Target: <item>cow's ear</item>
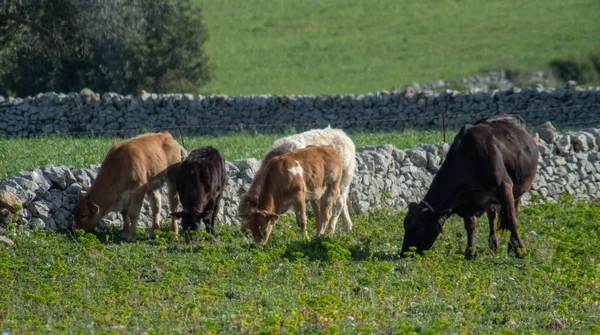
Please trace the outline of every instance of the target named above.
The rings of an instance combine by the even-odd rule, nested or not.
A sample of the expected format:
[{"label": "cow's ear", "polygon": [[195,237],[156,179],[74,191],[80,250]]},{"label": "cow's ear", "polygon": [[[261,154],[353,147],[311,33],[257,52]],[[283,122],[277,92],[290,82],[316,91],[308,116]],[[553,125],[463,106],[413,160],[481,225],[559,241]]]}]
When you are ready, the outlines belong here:
[{"label": "cow's ear", "polygon": [[203,212],[198,215],[199,219],[205,220],[203,219],[209,219],[213,212],[214,211],[205,211]]},{"label": "cow's ear", "polygon": [[100,208],[96,203],[92,202],[91,211],[93,214],[94,215],[98,215],[100,212]]},{"label": "cow's ear", "polygon": [[279,215],[270,213],[271,214],[267,214],[266,216],[269,221],[275,221],[279,219]]}]

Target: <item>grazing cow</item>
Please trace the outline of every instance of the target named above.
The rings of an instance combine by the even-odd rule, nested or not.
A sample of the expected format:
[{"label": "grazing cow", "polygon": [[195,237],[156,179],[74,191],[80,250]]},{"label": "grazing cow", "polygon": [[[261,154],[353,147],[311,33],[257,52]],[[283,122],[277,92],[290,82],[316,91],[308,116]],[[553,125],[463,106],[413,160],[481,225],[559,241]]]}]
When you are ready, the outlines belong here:
[{"label": "grazing cow", "polygon": [[[246,230],[250,215],[256,208],[260,192],[265,179],[265,168],[272,158],[312,145],[314,146],[331,145],[342,159],[343,168],[340,187],[341,191],[333,210],[334,214],[330,226],[331,232],[334,233],[340,214],[347,230],[352,230],[352,224],[347,206],[350,184],[353,177],[355,166],[355,146],[351,139],[340,129],[333,129],[329,127],[323,129],[317,129],[294,135],[276,140],[269,151],[265,155],[250,187],[246,192],[240,187],[240,202],[238,210],[238,214],[242,219],[242,224],[241,229]],[[313,210],[317,213],[320,208],[313,206]]]},{"label": "grazing cow", "polygon": [[274,224],[278,217],[292,207],[296,214],[296,220],[302,232],[306,237],[306,200],[310,201],[313,207],[318,206],[319,210],[315,212],[317,227],[317,236],[324,233],[332,214],[332,209],[340,193],[340,186],[343,169],[342,160],[335,149],[329,146],[310,146],[289,153],[272,158],[265,168],[263,183],[258,199],[257,208],[250,214],[248,223],[256,243],[266,243],[270,235]]},{"label": "grazing cow", "polygon": [[[73,213],[73,228],[78,229],[91,230],[104,215],[112,211],[120,211],[123,217],[124,225],[123,239],[130,242],[136,240],[136,233],[137,223],[144,196],[149,194],[153,217],[153,223],[152,230],[159,228],[161,203],[160,189],[166,180],[168,187],[168,198],[171,211],[177,211],[178,201],[175,183],[176,179],[178,166],[181,161],[180,147],[168,132],[153,134],[146,134],[115,144],[108,152],[101,166],[97,176],[88,193],[84,196],[80,196]],[[175,220],[171,221],[171,230],[177,232],[178,227]]]},{"label": "grazing cow", "polygon": [[524,252],[524,245],[519,235],[517,221],[521,196],[529,190],[536,174],[538,159],[538,150],[534,139],[528,132],[522,119],[500,113],[494,116],[463,127],[454,139],[442,167],[434,178],[424,198],[419,204],[411,203],[404,221],[405,234],[402,249],[402,254],[415,246],[418,253],[431,248],[441,231],[444,222],[451,215],[456,213],[463,218],[468,238],[465,256],[470,259],[475,257],[474,231],[476,218],[487,212],[490,226],[489,243],[490,250],[495,251],[498,245],[495,229],[496,213],[500,212],[500,228],[509,230],[511,234],[509,245],[509,252],[513,251],[520,257],[519,249]]},{"label": "grazing cow", "polygon": [[224,160],[218,150],[210,146],[205,146],[192,151],[186,159],[181,163],[177,180],[177,191],[184,211],[171,214],[174,216],[182,219],[182,227],[187,239],[189,239],[189,231],[198,229],[201,219],[205,226],[206,231],[214,238],[214,221],[219,209],[219,203],[223,192],[226,176]]}]

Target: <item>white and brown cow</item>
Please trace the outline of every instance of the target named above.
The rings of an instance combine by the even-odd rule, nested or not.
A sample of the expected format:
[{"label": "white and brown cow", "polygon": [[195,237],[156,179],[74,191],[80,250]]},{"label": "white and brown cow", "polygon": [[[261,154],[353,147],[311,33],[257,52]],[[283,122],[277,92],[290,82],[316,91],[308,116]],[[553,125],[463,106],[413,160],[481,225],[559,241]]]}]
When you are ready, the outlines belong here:
[{"label": "white and brown cow", "polygon": [[[144,196],[149,194],[153,217],[152,231],[159,227],[161,203],[160,189],[166,180],[168,187],[168,196],[171,212],[176,212],[179,203],[176,190],[176,184],[177,170],[181,161],[180,147],[168,132],[152,134],[145,134],[116,144],[110,149],[101,165],[99,172],[88,193],[84,196],[80,196],[73,213],[73,228],[78,229],[91,230],[104,215],[113,211],[118,211],[122,214],[124,223],[124,231],[123,238],[127,241],[135,241],[137,223]],[[171,230],[177,233],[178,227],[174,218],[171,223]]]},{"label": "white and brown cow", "polygon": [[296,214],[296,220],[302,232],[306,237],[306,201],[310,201],[315,211],[317,227],[316,231],[317,235],[324,234],[332,214],[332,209],[340,193],[340,185],[343,169],[342,160],[335,149],[330,146],[310,146],[289,153],[272,158],[265,168],[264,179],[259,196],[256,209],[249,215],[248,225],[251,230],[256,243],[266,243],[276,221],[282,213],[286,212],[289,208],[293,208]]},{"label": "white and brown cow", "polygon": [[[256,208],[261,188],[265,180],[265,168],[272,158],[312,145],[315,146],[331,145],[342,160],[342,173],[340,185],[340,195],[334,205],[334,212],[330,227],[332,233],[334,233],[338,219],[341,215],[347,230],[352,230],[352,223],[348,209],[348,195],[355,168],[355,147],[353,141],[341,130],[328,127],[324,129],[316,129],[293,135],[276,140],[265,155],[250,187],[248,190],[240,189],[240,203],[238,209],[238,214],[242,219],[242,230],[247,229],[247,222],[251,214]],[[313,209],[318,211],[317,207],[313,206]]]},{"label": "white and brown cow", "polygon": [[181,212],[171,213],[174,217],[182,219],[182,227],[187,240],[189,240],[189,234],[190,230],[197,230],[201,219],[204,224],[206,230],[214,239],[214,221],[219,209],[219,202],[222,197],[226,176],[224,160],[218,150],[210,146],[205,146],[192,151],[186,159],[181,164],[177,180],[177,189],[183,210]]}]

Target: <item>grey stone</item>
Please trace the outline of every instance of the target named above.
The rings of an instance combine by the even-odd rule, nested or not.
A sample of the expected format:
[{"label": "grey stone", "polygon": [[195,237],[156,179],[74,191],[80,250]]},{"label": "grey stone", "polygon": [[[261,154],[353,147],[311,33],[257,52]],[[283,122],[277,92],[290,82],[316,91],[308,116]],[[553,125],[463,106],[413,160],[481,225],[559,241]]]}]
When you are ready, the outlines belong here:
[{"label": "grey stone", "polygon": [[539,134],[540,139],[544,140],[546,143],[550,143],[551,144],[555,142],[559,137],[559,136],[556,131],[556,130],[549,120],[547,122],[535,127],[534,128],[533,132]]},{"label": "grey stone", "polygon": [[74,184],[69,185],[65,191],[65,193],[71,195],[75,197],[79,197],[78,196],[83,189],[83,188],[80,184],[76,183],[72,183]]},{"label": "grey stone", "polygon": [[73,173],[74,177],[75,177],[77,182],[81,184],[82,189],[87,190],[90,188],[92,181],[90,177],[86,171],[84,170],[74,170]]},{"label": "grey stone", "polygon": [[259,169],[260,165],[260,161],[254,158],[249,158],[247,159],[234,161],[233,163],[238,169],[243,170],[247,170],[247,169],[251,170],[253,174]]},{"label": "grey stone", "polygon": [[408,157],[412,163],[414,165],[419,168],[426,168],[428,162],[426,153],[424,150],[414,149],[410,149],[406,151]]},{"label": "grey stone", "polygon": [[569,135],[572,147],[575,152],[583,152],[588,151],[589,148],[587,143],[587,139],[585,135],[580,133],[576,134],[571,134]]},{"label": "grey stone", "polygon": [[54,205],[50,202],[45,200],[41,200],[39,201],[35,201],[30,204],[29,204],[28,208],[34,217],[37,217],[42,219],[45,220],[51,217],[51,207]]},{"label": "grey stone", "polygon": [[555,142],[555,147],[559,155],[565,155],[568,153],[572,150],[571,139],[570,135],[566,135],[561,137]]},{"label": "grey stone", "polygon": [[[0,182],[0,190],[4,190],[9,192],[17,196],[22,204],[25,206],[31,202],[36,196],[35,192],[34,190],[25,188],[22,185],[24,184],[18,182],[15,177],[5,179]],[[36,183],[30,182],[30,185],[34,185],[37,187]],[[19,178],[17,178],[23,180],[25,179]]]},{"label": "grey stone", "polygon": [[392,155],[394,158],[396,162],[401,163],[403,162],[406,156],[406,153],[402,150],[395,149],[394,151],[393,149]]},{"label": "grey stone", "polygon": [[41,168],[45,176],[52,181],[54,185],[61,189],[65,189],[69,185],[77,181],[75,177],[68,167],[64,166],[48,166]]},{"label": "grey stone", "polygon": [[15,205],[22,205],[22,202],[20,198],[16,194],[6,190],[0,190],[0,208],[4,208],[10,211],[12,211],[13,210]]},{"label": "grey stone", "polygon": [[49,190],[51,186],[51,182],[48,178],[44,176],[43,171],[39,169],[35,169],[37,170],[21,172],[14,176],[19,177],[20,177],[24,179],[29,180],[36,183],[38,187],[45,190]]}]

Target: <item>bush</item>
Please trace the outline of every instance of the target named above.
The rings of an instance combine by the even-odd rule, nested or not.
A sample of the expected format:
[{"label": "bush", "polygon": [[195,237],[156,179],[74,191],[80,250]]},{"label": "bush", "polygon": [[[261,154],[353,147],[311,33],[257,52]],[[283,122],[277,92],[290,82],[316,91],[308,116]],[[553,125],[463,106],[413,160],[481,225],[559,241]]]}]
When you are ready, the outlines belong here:
[{"label": "bush", "polygon": [[600,78],[600,45],[598,45],[590,51],[589,56],[589,58],[593,66],[597,73],[599,80]]},{"label": "bush", "polygon": [[142,0],[118,1],[62,0],[10,0],[8,5],[0,5],[0,94],[33,95],[44,91],[77,92],[86,86],[98,92],[113,91],[125,94],[133,94],[141,89],[157,92],[189,92],[194,93],[211,79],[211,71],[204,49],[207,34],[201,21],[200,10],[193,4],[193,0],[164,0],[148,1]]},{"label": "bush", "polygon": [[595,81],[596,77],[591,65],[589,62],[577,60],[573,58],[566,59],[558,59],[551,61],[549,65],[551,69],[558,78],[563,81],[566,82],[570,80],[574,80],[580,83],[591,83]]}]

